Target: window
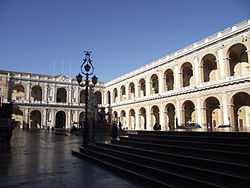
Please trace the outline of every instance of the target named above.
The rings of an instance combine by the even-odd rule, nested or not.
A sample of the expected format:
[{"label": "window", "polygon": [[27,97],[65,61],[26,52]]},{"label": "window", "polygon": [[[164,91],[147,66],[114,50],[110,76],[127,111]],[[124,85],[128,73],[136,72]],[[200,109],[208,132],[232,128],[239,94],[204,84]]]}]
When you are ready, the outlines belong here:
[{"label": "window", "polygon": [[4,91],[2,90],[4,89],[0,87],[0,92]]},{"label": "window", "polygon": [[2,79],[4,78],[0,77],[0,81],[4,80]]}]

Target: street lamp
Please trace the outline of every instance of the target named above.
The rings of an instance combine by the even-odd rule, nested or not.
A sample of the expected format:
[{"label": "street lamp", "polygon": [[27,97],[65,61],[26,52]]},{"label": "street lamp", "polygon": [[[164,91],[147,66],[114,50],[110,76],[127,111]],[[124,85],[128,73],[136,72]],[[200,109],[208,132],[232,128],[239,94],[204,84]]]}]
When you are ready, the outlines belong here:
[{"label": "street lamp", "polygon": [[[85,53],[85,57],[83,60],[83,62],[80,68],[81,72],[76,77],[77,83],[78,81],[79,86],[83,87],[85,86],[85,120],[83,136],[83,146],[87,146],[89,141],[89,133],[88,116],[88,94],[89,80],[89,76],[93,74],[94,70],[94,68],[91,62],[90,56],[91,52],[89,51],[84,51]],[[95,86],[98,80],[98,78],[94,75],[92,78],[92,82],[93,86]],[[85,83],[85,85],[82,82],[83,77],[81,74],[81,73],[86,76]]]}]

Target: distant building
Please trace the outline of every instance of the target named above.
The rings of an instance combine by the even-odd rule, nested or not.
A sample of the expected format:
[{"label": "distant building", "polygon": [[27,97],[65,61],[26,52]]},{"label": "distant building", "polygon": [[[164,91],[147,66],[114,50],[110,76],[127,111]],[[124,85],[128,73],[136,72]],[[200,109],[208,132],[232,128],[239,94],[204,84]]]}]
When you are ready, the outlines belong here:
[{"label": "distant building", "polygon": [[[119,119],[123,128],[134,129],[143,129],[152,130],[153,126],[156,122],[160,124],[163,130],[167,130],[186,123],[192,121],[196,122],[205,127],[217,127],[220,125],[230,125],[241,128],[241,127],[250,128],[250,66],[249,62],[250,56],[250,20],[246,20],[242,22],[177,51],[129,73],[108,82],[99,82],[95,88],[95,92],[100,106],[105,107],[110,119],[114,118]],[[28,122],[30,126],[39,128],[49,126],[65,125],[62,127],[69,127],[74,122],[78,122],[83,113],[84,105],[83,88],[80,88],[74,78],[70,78],[64,75],[52,76],[6,71],[0,71],[0,94],[3,102],[12,102],[16,107],[13,117],[21,122]]]}]

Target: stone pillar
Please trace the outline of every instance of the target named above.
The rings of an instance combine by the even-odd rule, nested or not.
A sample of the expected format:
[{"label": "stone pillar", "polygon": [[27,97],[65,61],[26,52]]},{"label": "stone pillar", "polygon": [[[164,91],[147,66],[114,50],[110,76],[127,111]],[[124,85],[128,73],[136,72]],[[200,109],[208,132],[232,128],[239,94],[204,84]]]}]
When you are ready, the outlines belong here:
[{"label": "stone pillar", "polygon": [[77,122],[79,122],[79,110],[75,110],[74,113],[75,111],[75,117],[74,121]]},{"label": "stone pillar", "polygon": [[162,130],[166,130],[165,114],[165,107],[163,103],[161,103],[160,106],[160,113],[159,111],[160,118],[160,122],[161,128]]},{"label": "stone pillar", "polygon": [[27,107],[24,111],[25,118],[24,116],[25,122],[27,124],[29,124],[30,115],[29,114],[29,109]]},{"label": "stone pillar", "polygon": [[224,57],[224,63],[225,77],[230,77],[230,73],[231,75],[230,70],[230,58],[226,57],[225,59]]},{"label": "stone pillar", "polygon": [[54,84],[52,91],[52,102],[56,102],[56,97],[57,93],[56,89],[57,90],[56,84]]},{"label": "stone pillar", "polygon": [[151,94],[151,85],[150,76],[147,76],[146,79],[146,84],[145,82],[146,86],[146,96],[150,96]]},{"label": "stone pillar", "polygon": [[140,126],[139,119],[139,109],[137,108],[135,108],[135,120],[136,126],[135,124],[136,129],[140,129],[140,127],[139,124]]},{"label": "stone pillar", "polygon": [[177,122],[179,126],[180,124],[181,126],[181,112],[180,101],[178,100],[176,100],[176,111],[175,109],[176,115],[176,119],[178,120],[175,120],[175,124],[177,128]]},{"label": "stone pillar", "polygon": [[47,103],[48,101],[48,83],[46,83],[44,87],[44,94],[43,101]]},{"label": "stone pillar", "polygon": [[135,98],[138,98],[139,96],[139,85],[138,81],[136,81],[134,82],[135,86]]},{"label": "stone pillar", "polygon": [[126,99],[124,100],[129,100],[129,84],[127,84],[129,83],[125,84],[125,90],[126,94],[125,92],[126,98],[125,96]]},{"label": "stone pillar", "polygon": [[71,119],[72,119],[71,115],[71,111],[73,110],[68,110],[66,116],[66,123],[65,128],[70,128],[71,124]]},{"label": "stone pillar", "polygon": [[175,65],[174,70],[174,82],[175,86],[174,84],[174,90],[176,90],[180,88],[180,77],[181,75],[179,73],[179,69],[178,65]]},{"label": "stone pillar", "polygon": [[30,96],[31,90],[30,92],[31,87],[30,89],[31,85],[29,82],[26,87],[26,101],[30,102]]},{"label": "stone pillar", "polygon": [[125,109],[126,116],[124,124],[126,125],[124,126],[129,128],[127,129],[131,129],[131,125],[129,123],[129,109]]},{"label": "stone pillar", "polygon": [[158,84],[159,89],[159,93],[160,93],[164,92],[164,82],[165,78],[164,77],[164,73],[161,71],[160,70],[159,77],[159,86]]},{"label": "stone pillar", "polygon": [[43,109],[42,112],[43,110],[43,116],[42,121],[43,119],[42,123],[42,126],[47,127],[47,109]]},{"label": "stone pillar", "polygon": [[219,77],[220,79],[224,79],[226,76],[224,61],[223,51],[223,47],[225,46],[221,45],[218,47],[217,53],[218,59],[216,60],[217,66],[218,68],[219,66]]},{"label": "stone pillar", "polygon": [[147,106],[146,109],[146,119],[147,123],[146,121],[147,130],[152,130],[151,119],[151,117],[150,106]]},{"label": "stone pillar", "polygon": [[222,99],[223,113],[224,125],[229,125],[229,116],[228,109],[227,98],[227,94],[225,93],[222,94]]},{"label": "stone pillar", "polygon": [[56,114],[55,109],[52,109],[51,112],[51,124],[54,128],[56,124]]},{"label": "stone pillar", "polygon": [[72,104],[72,87],[73,86],[69,85],[68,90],[68,104]]},{"label": "stone pillar", "polygon": [[120,102],[121,95],[121,91],[120,88],[117,88],[117,102]]},{"label": "stone pillar", "polygon": [[201,82],[201,76],[200,71],[201,73],[200,69],[201,67],[199,65],[199,60],[197,56],[195,56],[194,61],[194,71],[195,77],[194,75],[195,81],[195,85],[199,85]]},{"label": "stone pillar", "polygon": [[196,118],[195,122],[196,120],[198,124],[201,125],[202,125],[202,117],[203,119],[202,112],[202,107],[201,103],[200,98],[197,98],[196,101],[196,111],[197,109],[196,114]]},{"label": "stone pillar", "polygon": [[74,98],[75,96],[75,103],[78,104],[79,104],[79,87],[78,85],[75,89],[74,96],[75,94]]}]

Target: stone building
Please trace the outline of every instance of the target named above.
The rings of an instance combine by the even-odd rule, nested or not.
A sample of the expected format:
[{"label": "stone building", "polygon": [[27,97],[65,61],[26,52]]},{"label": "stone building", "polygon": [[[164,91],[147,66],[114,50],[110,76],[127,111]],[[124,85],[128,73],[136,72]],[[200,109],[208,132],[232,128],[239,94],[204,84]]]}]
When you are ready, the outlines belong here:
[{"label": "stone building", "polygon": [[[30,128],[45,128],[54,126],[58,128],[70,128],[74,123],[82,121],[84,116],[85,91],[84,88],[79,86],[74,78],[67,77],[66,75],[53,76],[7,71],[0,71],[0,95],[4,103],[12,102],[14,106],[13,118],[17,120],[22,128],[24,124],[28,124]],[[102,104],[101,93],[103,83],[99,82],[96,86],[94,92],[98,104]]]},{"label": "stone building", "polygon": [[[162,125],[163,130],[167,130],[191,121],[196,122],[205,127],[218,127],[218,125],[231,125],[240,128],[250,128],[250,68],[249,64],[250,54],[250,20],[246,20],[240,23],[190,45],[140,68],[108,82],[99,82],[95,88],[95,92],[100,106],[105,108],[110,119],[118,119],[121,123],[123,128],[132,129],[144,129],[151,130],[155,122]],[[0,71],[0,94],[2,101],[11,102],[17,106],[16,111],[12,116],[21,122],[29,122],[31,127],[36,127],[64,125],[63,127],[69,127],[74,122],[78,122],[83,113],[84,99],[84,93],[75,80],[64,75],[52,76],[4,71]]]}]

